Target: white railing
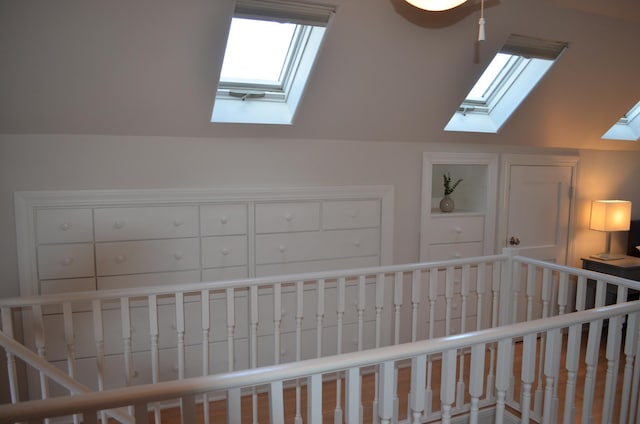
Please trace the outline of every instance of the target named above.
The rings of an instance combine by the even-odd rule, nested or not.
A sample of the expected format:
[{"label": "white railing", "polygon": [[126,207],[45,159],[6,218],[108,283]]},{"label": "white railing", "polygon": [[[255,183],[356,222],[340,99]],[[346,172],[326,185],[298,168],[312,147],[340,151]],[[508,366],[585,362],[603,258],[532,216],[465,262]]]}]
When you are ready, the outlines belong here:
[{"label": "white railing", "polygon": [[[125,404],[150,405],[157,422],[164,407],[181,404],[186,414],[193,412],[188,403],[195,399],[204,406],[205,422],[209,416],[210,400],[224,400],[228,422],[239,422],[242,396],[250,396],[252,421],[258,421],[260,391],[292,387],[293,421],[302,423],[305,397],[316,402],[323,378],[333,380],[335,401],[331,413],[336,423],[354,417],[356,403],[359,415],[394,420],[435,420],[462,413],[477,415],[477,408],[506,403],[527,418],[555,422],[561,401],[556,384],[549,390],[549,379],[556,381],[560,373],[558,350],[564,344],[574,360],[582,337],[566,324],[576,319],[602,320],[586,313],[566,314],[570,309],[584,310],[588,279],[595,280],[595,306],[604,306],[607,283],[616,285],[619,303],[626,301],[627,288],[639,288],[635,282],[516,256],[510,248],[502,255],[451,261],[207,283],[0,300],[3,332],[13,338],[14,319],[24,320],[25,342],[39,357],[65,369],[69,378],[104,394],[125,392],[134,397],[149,384],[164,388],[163,395]],[[98,396],[49,383],[52,375],[27,365],[27,381],[19,379],[15,350],[7,349],[7,363],[13,406],[15,413],[28,404],[19,396],[27,382],[29,398],[64,404],[65,395],[73,393],[73,402]],[[510,336],[504,340],[521,340],[523,369],[504,371],[499,342],[482,342],[477,348],[468,333],[481,330],[486,338],[497,337],[510,323],[561,315],[567,332],[549,332],[547,327],[535,327],[536,337]],[[599,377],[597,353],[603,325],[590,324],[585,362],[567,364],[570,377],[585,365],[585,405],[592,396]],[[622,337],[609,329],[622,327],[622,317],[608,322],[606,362],[607,384],[614,388]],[[300,371],[310,364],[336,364],[337,357],[322,361],[323,356],[356,352],[339,358],[379,358],[359,365],[309,373]],[[397,382],[410,363],[411,374],[424,375],[422,387],[412,385],[408,393],[397,392]],[[371,380],[371,400],[355,402],[354,382],[366,377]],[[635,363],[636,347],[624,345],[625,365],[640,374]],[[247,379],[277,371],[280,379],[245,385]],[[604,415],[618,409],[614,399],[603,403]],[[438,338],[438,348],[428,345],[404,343]],[[440,343],[467,342],[450,349],[440,349]],[[405,352],[403,358],[385,359],[387,352]],[[125,406],[117,402],[88,410]],[[187,387],[198,387],[199,392],[180,392]],[[625,341],[638,339],[634,331]],[[635,320],[626,322],[627,333]],[[142,408],[134,415],[140,420]],[[638,397],[630,392],[630,402]],[[284,413],[276,407],[272,414]]]},{"label": "white railing", "polygon": [[[583,411],[575,411],[576,381],[575,365],[583,359],[588,363],[593,345],[599,345],[599,334],[591,328],[600,327],[604,319],[620,322],[626,316],[628,320],[625,335],[625,364],[623,390],[618,391],[620,398],[618,412],[621,422],[633,422],[637,416],[638,366],[635,360],[638,350],[638,325],[640,302],[636,301],[476,332],[334,356],[237,372],[78,395],[72,398],[64,397],[40,401],[29,401],[14,405],[0,406],[0,422],[19,421],[83,412],[85,422],[96,422],[96,414],[105,408],[134,406],[136,422],[148,422],[148,407],[158,401],[174,399],[180,400],[182,422],[195,422],[195,399],[206,393],[226,392],[247,387],[265,386],[269,394],[270,422],[283,422],[285,406],[284,387],[291,381],[304,381],[307,391],[307,423],[322,423],[323,380],[340,370],[346,378],[345,420],[349,423],[360,422],[363,402],[361,380],[370,367],[377,366],[381,401],[376,412],[380,423],[395,422],[393,400],[398,394],[393,375],[399,364],[410,363],[411,391],[408,416],[403,422],[420,423],[424,417],[426,388],[424,384],[428,358],[438,357],[444,371],[438,384],[442,406],[441,420],[448,424],[456,413],[455,398],[457,359],[463,352],[468,352],[472,369],[484,369],[485,353],[490,345],[497,345],[497,359],[500,364],[496,378],[496,399],[492,422],[503,423],[507,419],[506,399],[516,374],[523,388],[523,401],[529,399],[531,377],[536,355],[544,353],[548,359],[544,363],[544,404],[541,422],[575,423],[581,413],[583,422],[592,422],[593,404],[585,401]],[[471,398],[470,423],[479,422],[480,412],[477,408],[484,384],[484,372],[472,372],[467,396]],[[584,322],[590,323],[585,349],[581,349],[579,341],[570,345],[575,347],[562,365],[556,355],[564,333],[572,341],[582,338]],[[568,375],[563,402],[555,402],[554,397],[561,385],[558,372],[560,368]],[[515,373],[513,350],[519,342],[521,346],[522,367],[519,374]],[[616,388],[613,374],[608,372],[605,385]],[[527,409],[521,410],[523,422],[528,422]],[[536,341],[543,336],[548,340],[543,347]],[[616,350],[608,337],[606,350]]]}]

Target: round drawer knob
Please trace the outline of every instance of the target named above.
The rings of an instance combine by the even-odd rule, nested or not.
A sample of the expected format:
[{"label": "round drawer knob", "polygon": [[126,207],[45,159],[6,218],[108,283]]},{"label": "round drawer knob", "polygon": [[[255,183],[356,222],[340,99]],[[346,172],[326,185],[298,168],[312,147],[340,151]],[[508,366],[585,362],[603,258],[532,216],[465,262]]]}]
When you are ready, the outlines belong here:
[{"label": "round drawer knob", "polygon": [[455,253],[454,256],[456,259],[461,258],[461,254],[459,253]]},{"label": "round drawer knob", "polygon": [[292,213],[286,213],[284,216],[284,217],[287,222],[291,222],[293,220],[294,216]]},{"label": "round drawer knob", "polygon": [[287,354],[287,350],[286,349],[282,349],[280,352],[280,356],[283,357]]},{"label": "round drawer knob", "polygon": [[173,221],[174,228],[175,227],[179,227],[183,225],[185,223],[181,220],[177,219]]},{"label": "round drawer knob", "polygon": [[175,260],[181,260],[183,257],[183,253],[181,252],[175,252],[173,256]]},{"label": "round drawer knob", "polygon": [[356,247],[360,247],[361,246],[361,242],[358,240],[354,242],[354,244]]},{"label": "round drawer knob", "polygon": [[229,248],[223,248],[221,251],[222,255],[226,256],[230,254],[230,252],[231,252]]},{"label": "round drawer knob", "polygon": [[223,224],[227,224],[228,222],[228,218],[227,216],[223,216],[220,218],[220,222]]},{"label": "round drawer knob", "polygon": [[459,234],[462,233],[463,229],[460,227],[455,227],[455,232]]},{"label": "round drawer knob", "polygon": [[114,228],[116,229],[120,229],[124,227],[125,223],[124,221],[119,220],[114,223]]},{"label": "round drawer knob", "polygon": [[62,265],[64,266],[68,266],[72,264],[73,262],[73,258],[71,257],[65,257],[61,262]]},{"label": "round drawer knob", "polygon": [[286,250],[286,246],[282,245],[281,244],[278,248],[280,252],[284,253]]},{"label": "round drawer knob", "polygon": [[117,255],[115,258],[115,262],[119,264],[124,263],[126,259],[124,255]]},{"label": "round drawer knob", "polygon": [[350,217],[354,219],[358,217],[358,212],[357,210],[352,212],[351,211]]},{"label": "round drawer knob", "polygon": [[72,225],[69,223],[62,223],[60,227],[62,231],[67,231],[71,229]]},{"label": "round drawer knob", "polygon": [[132,378],[138,378],[139,376],[139,372],[136,370],[135,369],[132,373]]}]

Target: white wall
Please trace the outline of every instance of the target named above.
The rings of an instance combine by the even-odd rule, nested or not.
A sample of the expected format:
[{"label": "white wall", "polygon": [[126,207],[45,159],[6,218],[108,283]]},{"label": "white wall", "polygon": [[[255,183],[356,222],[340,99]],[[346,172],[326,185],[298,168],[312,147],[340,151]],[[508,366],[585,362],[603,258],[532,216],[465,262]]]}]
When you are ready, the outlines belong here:
[{"label": "white wall", "polygon": [[[2,135],[0,139],[0,247],[3,254],[0,258],[0,297],[19,296],[16,256],[13,192],[21,190],[167,188],[200,188],[218,186],[313,186],[389,184],[395,185],[395,263],[418,261],[421,164],[422,151],[450,151],[542,152],[538,150],[510,149],[487,145],[482,146],[394,142],[328,141],[324,140],[221,139],[61,135]],[[576,220],[577,225],[574,264],[579,265],[578,257],[600,251],[604,243],[604,235],[588,230],[588,212],[591,199],[619,197],[635,201],[634,217],[640,218],[640,192],[634,188],[640,174],[640,152],[572,151],[547,150],[553,154],[569,153],[581,155]]]}]

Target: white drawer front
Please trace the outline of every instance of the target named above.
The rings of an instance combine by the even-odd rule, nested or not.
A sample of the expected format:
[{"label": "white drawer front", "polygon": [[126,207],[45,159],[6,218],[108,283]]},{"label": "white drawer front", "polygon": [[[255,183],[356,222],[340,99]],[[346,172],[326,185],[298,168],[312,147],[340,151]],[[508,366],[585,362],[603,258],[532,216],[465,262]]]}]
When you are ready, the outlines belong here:
[{"label": "white drawer front", "polygon": [[37,240],[39,244],[54,243],[89,242],[93,240],[92,221],[92,213],[91,209],[46,209],[37,211],[37,220],[36,224]]},{"label": "white drawer front", "polygon": [[235,266],[247,264],[247,236],[231,236],[207,237],[202,239],[202,266],[208,268]]},{"label": "white drawer front", "polygon": [[445,243],[483,241],[484,229],[484,218],[481,216],[472,216],[470,217],[451,217],[432,219],[432,227],[430,230],[429,243]]},{"label": "white drawer front", "polygon": [[95,233],[96,241],[110,241],[189,237],[198,235],[198,209],[194,206],[177,206],[173,207],[138,207],[116,208],[101,208],[95,209]]},{"label": "white drawer front", "polygon": [[320,204],[316,202],[301,202],[297,203],[273,203],[257,204],[255,208],[255,224],[257,233],[270,233],[300,231],[310,231],[319,229]]},{"label": "white drawer front", "polygon": [[97,290],[120,289],[138,287],[161,286],[200,282],[200,273],[196,270],[191,271],[182,271],[161,273],[113,276],[101,277],[97,278]]},{"label": "white drawer front", "polygon": [[72,292],[91,291],[96,289],[96,280],[92,277],[87,278],[80,278],[56,280],[46,280],[40,282],[40,294],[44,295],[49,294],[55,294]]},{"label": "white drawer front", "polygon": [[323,203],[323,209],[322,220],[324,229],[340,229],[355,228],[378,227],[380,224],[380,203],[376,200],[362,200],[358,201],[332,201]]},{"label": "white drawer front", "polygon": [[223,205],[208,205],[200,207],[200,226],[202,235],[222,235],[247,234],[247,204],[225,204]]},{"label": "white drawer front", "polygon": [[379,258],[376,254],[375,256],[358,257],[341,259],[333,259],[314,261],[308,261],[288,263],[277,263],[260,265],[256,266],[256,277],[260,277],[286,274],[312,272],[326,271],[342,269],[346,269],[366,267],[371,267],[380,265]]},{"label": "white drawer front", "polygon": [[292,234],[280,234],[258,235],[256,239],[256,263],[261,264],[315,260],[350,257],[370,256],[377,255],[379,251],[379,231],[375,229],[332,231],[320,232],[308,232]]},{"label": "white drawer front", "polygon": [[96,245],[97,272],[99,276],[126,274],[185,270],[199,268],[199,247],[197,238],[187,238],[185,239],[174,239],[122,242],[100,243]]},{"label": "white drawer front", "polygon": [[90,277],[94,275],[94,264],[93,245],[90,243],[81,243],[77,244],[46,245],[38,247],[38,267],[40,280],[49,279],[85,277]]},{"label": "white drawer front", "polygon": [[478,256],[482,256],[483,252],[483,244],[480,242],[476,242],[472,243],[459,243],[445,244],[429,245],[429,258],[434,261],[454,259]]},{"label": "white drawer front", "polygon": [[239,266],[237,267],[213,268],[203,269],[202,274],[202,281],[223,281],[227,280],[248,278],[248,268],[245,266]]}]

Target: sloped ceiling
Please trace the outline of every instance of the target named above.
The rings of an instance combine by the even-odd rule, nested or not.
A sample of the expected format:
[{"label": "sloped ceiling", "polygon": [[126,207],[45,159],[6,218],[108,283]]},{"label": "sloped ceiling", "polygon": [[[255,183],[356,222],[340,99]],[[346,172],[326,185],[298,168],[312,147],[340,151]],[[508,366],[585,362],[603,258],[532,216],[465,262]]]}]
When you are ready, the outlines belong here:
[{"label": "sloped ceiling", "polygon": [[[233,0],[116,0],[93,2],[82,0],[2,0],[0,6],[0,133],[102,134],[192,137],[330,139],[349,140],[482,143],[573,148],[616,149],[639,149],[638,143],[603,141],[599,137],[640,98],[638,43],[640,39],[640,6],[637,0],[486,0],[487,41],[476,43],[479,3],[472,0],[453,11],[438,13],[420,11],[400,0],[335,0],[339,8],[293,126],[213,124],[209,121]],[[569,49],[498,134],[445,133],[442,128],[488,62],[510,33],[515,33],[570,42]]]}]

